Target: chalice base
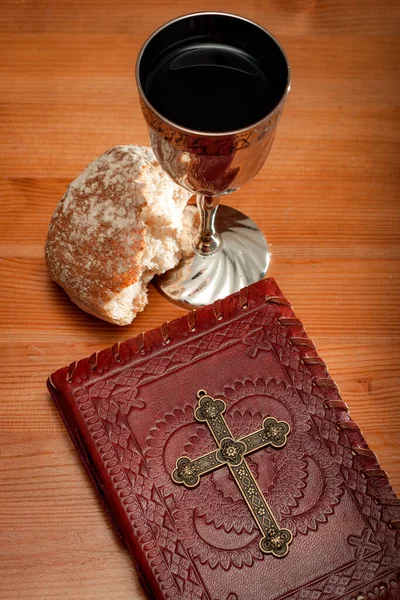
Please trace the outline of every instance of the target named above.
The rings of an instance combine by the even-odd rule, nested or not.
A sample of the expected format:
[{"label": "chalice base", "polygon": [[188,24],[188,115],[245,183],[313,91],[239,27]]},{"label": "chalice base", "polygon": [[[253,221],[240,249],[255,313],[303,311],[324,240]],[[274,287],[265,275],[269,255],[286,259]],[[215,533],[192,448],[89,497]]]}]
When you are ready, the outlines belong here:
[{"label": "chalice base", "polygon": [[[209,256],[200,256],[191,249],[189,238],[186,243],[187,247],[183,249],[183,257],[176,267],[157,277],[153,281],[156,288],[170,301],[186,309],[193,309],[210,304],[231,294],[238,291],[242,288],[262,279],[266,274],[270,260],[268,245],[261,231],[251,219],[242,213],[226,205],[219,205],[216,216],[216,228],[222,239],[222,247],[216,254]],[[185,220],[195,214],[197,210],[195,206],[187,206]]]}]

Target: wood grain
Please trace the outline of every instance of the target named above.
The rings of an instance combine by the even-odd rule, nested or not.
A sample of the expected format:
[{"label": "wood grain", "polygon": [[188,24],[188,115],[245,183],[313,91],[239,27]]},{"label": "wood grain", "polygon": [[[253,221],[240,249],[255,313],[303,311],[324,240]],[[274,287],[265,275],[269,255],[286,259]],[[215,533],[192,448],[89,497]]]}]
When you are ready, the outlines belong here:
[{"label": "wood grain", "polygon": [[142,42],[157,26],[176,15],[199,10],[225,10],[242,14],[261,23],[278,36],[287,51],[293,71],[293,85],[270,158],[256,179],[227,199],[231,205],[247,212],[261,226],[271,244],[273,259],[270,270],[304,322],[372,449],[376,451],[396,490],[400,492],[400,300],[399,95],[398,91],[400,4],[394,0],[252,0],[244,5],[238,1],[152,0],[135,2],[96,0],[3,0],[0,4],[0,502],[0,600],[145,600],[129,556],[115,537],[45,389],[46,376],[56,368],[184,313],[150,289],[150,304],[131,326],[121,328],[102,322],[80,311],[47,276],[43,251],[50,216],[70,181],[109,146],[126,143],[148,144],[148,134],[139,110],[133,74],[134,60]]}]

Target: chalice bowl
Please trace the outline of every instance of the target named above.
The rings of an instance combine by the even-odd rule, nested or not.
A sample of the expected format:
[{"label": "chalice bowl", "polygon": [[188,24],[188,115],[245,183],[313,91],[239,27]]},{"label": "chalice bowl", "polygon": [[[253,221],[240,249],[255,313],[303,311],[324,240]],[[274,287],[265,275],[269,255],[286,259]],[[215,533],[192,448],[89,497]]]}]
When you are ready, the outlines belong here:
[{"label": "chalice bowl", "polygon": [[[178,266],[155,279],[156,286],[169,299],[187,308],[193,308],[211,303],[263,278],[267,270],[270,256],[264,235],[250,218],[226,205],[219,205],[220,197],[232,193],[256,175],[263,165],[270,151],[286,97],[290,87],[290,69],[285,53],[276,39],[261,26],[245,18],[227,13],[203,12],[183,16],[167,23],[154,32],[142,47],[137,60],[136,75],[141,107],[149,128],[152,148],[161,166],[174,181],[196,195],[198,212],[197,228],[191,225],[194,234],[183,249],[183,256]],[[189,204],[186,208],[185,222],[194,224],[197,208]]]}]

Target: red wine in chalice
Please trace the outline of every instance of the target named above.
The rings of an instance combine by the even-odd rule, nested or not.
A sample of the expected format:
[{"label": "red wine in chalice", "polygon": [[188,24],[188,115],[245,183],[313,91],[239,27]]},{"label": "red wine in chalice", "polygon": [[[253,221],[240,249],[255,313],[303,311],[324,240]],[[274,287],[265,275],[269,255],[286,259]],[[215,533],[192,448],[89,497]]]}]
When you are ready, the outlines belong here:
[{"label": "red wine in chalice", "polygon": [[264,63],[247,51],[229,44],[206,42],[196,42],[191,40],[167,51],[155,64],[148,74],[144,83],[144,90],[148,99],[155,109],[165,117],[180,126],[202,132],[226,132],[248,127],[260,120],[275,108],[282,94],[282,77],[272,62]]}]

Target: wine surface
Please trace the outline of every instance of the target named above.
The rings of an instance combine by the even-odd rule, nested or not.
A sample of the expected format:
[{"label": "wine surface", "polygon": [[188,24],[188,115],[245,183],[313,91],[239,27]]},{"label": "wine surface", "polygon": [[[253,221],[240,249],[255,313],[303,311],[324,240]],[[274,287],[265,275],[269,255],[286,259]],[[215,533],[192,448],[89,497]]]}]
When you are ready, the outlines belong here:
[{"label": "wine surface", "polygon": [[263,118],[276,106],[279,97],[274,80],[273,69],[267,74],[258,61],[247,52],[225,44],[191,42],[167,52],[154,67],[147,77],[144,86],[145,95],[160,114],[180,126],[203,132],[220,132],[236,130],[249,126]]}]

